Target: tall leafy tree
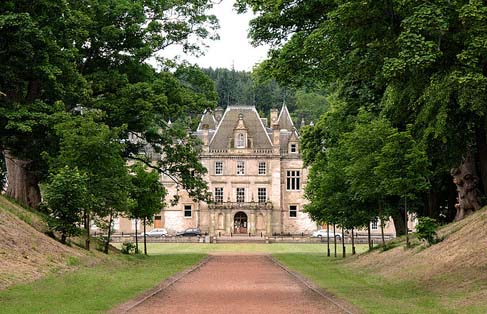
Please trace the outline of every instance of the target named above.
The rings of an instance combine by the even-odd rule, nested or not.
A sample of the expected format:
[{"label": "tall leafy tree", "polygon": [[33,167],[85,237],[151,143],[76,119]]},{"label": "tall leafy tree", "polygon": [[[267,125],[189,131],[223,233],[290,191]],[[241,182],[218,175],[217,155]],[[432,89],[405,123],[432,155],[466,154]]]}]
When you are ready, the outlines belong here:
[{"label": "tall leafy tree", "polygon": [[[146,63],[157,52],[171,45],[180,44],[188,51],[198,52],[203,39],[217,38],[214,32],[217,26],[216,18],[206,13],[213,5],[211,1],[186,0],[177,2],[136,0],[113,1],[109,0],[63,1],[43,0],[35,1],[5,1],[0,8],[0,110],[1,149],[4,153],[9,179],[8,194],[25,203],[35,207],[40,200],[38,183],[47,177],[47,165],[40,156],[45,151],[53,155],[57,150],[59,141],[52,127],[58,122],[52,117],[59,112],[71,112],[79,107],[97,109],[105,112],[104,121],[110,127],[126,127],[120,138],[128,137],[129,133],[137,133],[156,148],[162,140],[156,136],[164,121],[196,112],[202,112],[215,99],[206,99],[211,93],[197,92],[178,79],[170,69],[165,68],[159,73]],[[127,145],[126,156],[133,153],[132,146]]]},{"label": "tall leafy tree", "polygon": [[[132,201],[132,204],[129,210],[129,217],[136,220],[143,219],[144,249],[144,254],[147,255],[146,236],[146,224],[152,222],[155,214],[160,212],[164,204],[164,199],[167,193],[167,192],[160,182],[158,173],[154,171],[149,171],[143,164],[137,163],[130,167],[131,175],[131,181],[132,185],[130,189],[129,195]],[[136,252],[138,252],[138,245],[136,248]]]},{"label": "tall leafy tree", "polygon": [[48,225],[51,230],[61,234],[61,242],[66,243],[67,237],[78,235],[80,234],[80,225],[82,221],[83,211],[90,205],[89,200],[87,184],[87,176],[79,172],[77,168],[72,169],[67,166],[62,168],[56,173],[51,175],[49,182],[46,188],[46,192],[44,197],[46,205],[48,208]]},{"label": "tall leafy tree", "polygon": [[[257,15],[251,23],[250,35],[255,44],[268,43],[273,47],[268,60],[261,65],[262,71],[275,78],[281,83],[292,85],[316,84],[332,89],[347,106],[346,114],[354,120],[361,106],[378,116],[383,114],[399,132],[405,132],[408,124],[412,124],[411,134],[416,142],[423,143],[431,164],[431,187],[428,192],[426,206],[430,207],[425,213],[438,216],[441,199],[451,199],[447,193],[451,192],[451,177],[447,174],[452,167],[457,167],[461,178],[475,178],[478,172],[485,193],[487,184],[485,158],[487,150],[485,119],[487,75],[485,40],[486,14],[487,8],[484,1],[388,1],[281,1],[277,3],[267,0],[239,0],[237,5],[241,11],[252,9]],[[476,164],[479,170],[462,173],[462,169],[475,169]],[[455,211],[452,201],[448,203],[449,211]],[[471,162],[470,166],[462,167],[464,162]]]}]

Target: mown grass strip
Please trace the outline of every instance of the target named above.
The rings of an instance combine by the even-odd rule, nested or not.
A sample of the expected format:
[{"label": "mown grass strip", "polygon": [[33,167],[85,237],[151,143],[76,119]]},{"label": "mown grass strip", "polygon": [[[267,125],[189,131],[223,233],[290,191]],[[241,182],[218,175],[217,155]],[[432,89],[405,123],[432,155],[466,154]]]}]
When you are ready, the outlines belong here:
[{"label": "mown grass strip", "polygon": [[199,262],[206,255],[202,254],[173,254],[144,257],[115,257],[110,262],[92,267],[81,267],[79,271],[51,276],[29,284],[22,284],[0,292],[0,309],[1,314],[18,313],[103,313],[118,304],[130,299],[151,288],[172,275],[185,269]]},{"label": "mown grass strip", "polygon": [[348,267],[339,259],[329,258],[321,254],[274,254],[275,258],[288,267],[314,282],[328,291],[362,309],[365,314],[409,314],[413,313],[430,314],[458,314],[458,310],[450,309],[440,303],[440,297],[424,289],[420,286],[412,282],[398,280],[394,281],[362,271],[357,271]]}]

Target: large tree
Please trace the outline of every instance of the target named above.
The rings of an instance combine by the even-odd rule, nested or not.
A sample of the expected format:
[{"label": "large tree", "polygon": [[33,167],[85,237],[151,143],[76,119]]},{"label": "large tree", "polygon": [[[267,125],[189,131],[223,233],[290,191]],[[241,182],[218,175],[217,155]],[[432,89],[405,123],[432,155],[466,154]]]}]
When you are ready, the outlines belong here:
[{"label": "large tree", "polygon": [[[315,84],[329,88],[336,92],[339,99],[346,103],[346,113],[353,121],[361,107],[377,115],[383,115],[401,132],[406,131],[407,125],[412,124],[411,135],[424,146],[431,164],[431,188],[425,198],[425,205],[430,208],[423,213],[437,216],[451,189],[452,178],[447,176],[451,167],[458,167],[456,183],[464,184],[466,178],[474,177],[468,183],[470,196],[477,199],[475,183],[480,182],[485,194],[487,183],[486,107],[487,71],[487,51],[486,47],[487,7],[484,1],[397,1],[393,0],[365,1],[354,0],[344,1],[299,1],[241,0],[237,2],[241,11],[252,9],[258,15],[251,23],[250,35],[256,44],[269,43],[273,48],[269,54],[270,58],[261,65],[261,69],[280,82],[292,85]],[[461,174],[461,169],[473,169],[478,165],[478,181],[473,172]],[[464,162],[471,162],[473,166],[462,167]],[[455,210],[452,203],[448,203],[449,210]],[[459,202],[463,204],[476,204],[476,202]],[[322,142],[330,142],[325,137]]]},{"label": "large tree", "polygon": [[[47,177],[47,164],[41,156],[43,151],[54,155],[58,148],[58,139],[52,127],[58,122],[53,116],[59,112],[81,112],[87,108],[98,109],[105,113],[104,122],[111,127],[127,126],[121,137],[128,137],[129,133],[137,134],[144,142],[157,148],[165,138],[173,143],[175,135],[186,137],[181,133],[161,136],[164,121],[201,111],[215,102],[215,98],[209,93],[196,90],[194,81],[190,86],[175,76],[172,70],[165,68],[159,73],[146,63],[157,52],[171,45],[180,44],[188,51],[198,52],[202,39],[216,38],[214,31],[217,26],[216,17],[206,14],[213,2],[191,0],[174,2],[141,0],[131,1],[88,0],[84,1],[54,0],[27,1],[6,0],[0,8],[0,129],[2,133],[0,147],[5,157],[8,174],[8,194],[20,201],[34,207],[40,202],[38,183]],[[180,162],[186,163],[187,167],[159,167],[166,172],[175,170],[174,177],[180,177],[181,171],[189,166],[183,157]],[[126,156],[133,154],[139,147],[127,145]],[[191,150],[183,149],[181,154]]]}]

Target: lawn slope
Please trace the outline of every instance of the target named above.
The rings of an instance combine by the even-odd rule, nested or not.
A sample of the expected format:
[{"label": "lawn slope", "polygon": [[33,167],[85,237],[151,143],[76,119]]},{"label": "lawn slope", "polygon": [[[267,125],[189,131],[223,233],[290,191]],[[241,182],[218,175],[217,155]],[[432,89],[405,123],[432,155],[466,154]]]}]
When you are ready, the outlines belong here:
[{"label": "lawn slope", "polygon": [[461,221],[450,224],[440,229],[438,233],[442,241],[430,247],[419,245],[410,249],[404,249],[404,241],[398,243],[396,248],[383,252],[378,251],[361,255],[347,264],[356,270],[365,269],[369,272],[377,274],[391,280],[404,280],[413,281],[428,291],[442,296],[442,302],[455,308],[460,307],[487,308],[487,210],[484,208]]},{"label": "lawn slope", "polygon": [[98,254],[94,254],[75,247],[70,247],[63,245],[46,235],[47,227],[42,217],[38,213],[24,208],[18,205],[4,197],[0,195],[0,290],[22,282],[29,282],[40,278],[48,274],[57,273],[77,267],[80,263],[87,263],[92,264],[104,258]]}]

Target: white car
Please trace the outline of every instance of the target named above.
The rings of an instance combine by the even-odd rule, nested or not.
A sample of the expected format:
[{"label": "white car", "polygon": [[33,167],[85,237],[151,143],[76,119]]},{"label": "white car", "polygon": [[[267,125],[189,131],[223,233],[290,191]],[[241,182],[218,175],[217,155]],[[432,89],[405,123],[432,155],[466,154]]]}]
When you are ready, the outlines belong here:
[{"label": "white car", "polygon": [[[146,233],[147,236],[150,237],[163,237],[167,236],[168,233],[166,229],[162,228],[156,228]],[[141,236],[145,235],[142,232]]]},{"label": "white car", "polygon": [[[321,229],[313,232],[312,237],[320,237],[326,238],[327,236],[327,229]],[[338,241],[339,240],[342,238],[342,234],[340,233],[334,233],[331,229],[329,232],[329,237],[331,238],[335,237]]]}]

